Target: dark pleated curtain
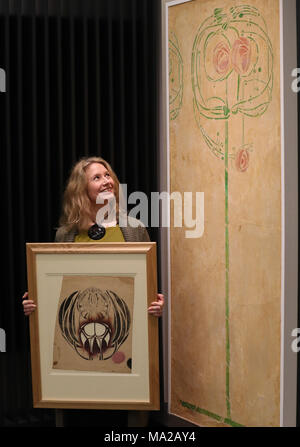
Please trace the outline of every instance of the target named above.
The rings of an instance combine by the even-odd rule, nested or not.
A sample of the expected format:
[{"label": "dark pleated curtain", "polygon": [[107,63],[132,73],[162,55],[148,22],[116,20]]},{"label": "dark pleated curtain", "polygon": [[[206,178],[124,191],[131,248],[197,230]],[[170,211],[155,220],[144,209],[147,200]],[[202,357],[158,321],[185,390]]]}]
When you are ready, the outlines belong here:
[{"label": "dark pleated curtain", "polygon": [[[0,391],[1,425],[16,425],[53,424],[52,410],[32,410],[28,320],[23,315],[20,298],[26,289],[26,267],[25,242],[52,242],[59,217],[62,193],[72,164],[83,155],[100,155],[111,163],[121,182],[128,184],[128,193],[136,190],[143,191],[150,197],[150,192],[158,190],[157,158],[158,126],[158,86],[159,22],[160,6],[157,0],[0,0],[0,67],[6,71],[6,93],[0,93],[1,128],[0,133],[2,211],[2,287],[0,311],[0,327],[6,330],[6,353],[0,353]],[[152,229],[151,236],[155,241],[157,233]]]}]

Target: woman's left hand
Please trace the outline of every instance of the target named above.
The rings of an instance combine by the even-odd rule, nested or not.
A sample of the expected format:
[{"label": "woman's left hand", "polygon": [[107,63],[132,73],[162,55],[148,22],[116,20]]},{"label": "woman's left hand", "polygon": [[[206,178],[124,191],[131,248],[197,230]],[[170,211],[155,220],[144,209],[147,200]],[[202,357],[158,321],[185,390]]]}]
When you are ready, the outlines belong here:
[{"label": "woman's left hand", "polygon": [[161,317],[163,312],[164,302],[164,295],[162,294],[157,294],[157,301],[152,302],[149,308],[148,309],[148,313],[152,315],[157,317]]}]

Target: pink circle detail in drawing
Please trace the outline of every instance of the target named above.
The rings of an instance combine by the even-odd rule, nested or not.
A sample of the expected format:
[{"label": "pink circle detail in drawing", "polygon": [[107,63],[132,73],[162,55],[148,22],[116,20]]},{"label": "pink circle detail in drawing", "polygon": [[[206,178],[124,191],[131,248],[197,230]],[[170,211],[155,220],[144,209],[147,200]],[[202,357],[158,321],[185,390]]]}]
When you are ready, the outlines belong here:
[{"label": "pink circle detail in drawing", "polygon": [[231,57],[232,64],[236,72],[241,75],[246,74],[248,70],[250,65],[251,55],[251,47],[250,42],[246,37],[241,37],[235,41],[232,48]]},{"label": "pink circle detail in drawing", "polygon": [[214,49],[213,54],[213,63],[214,67],[218,74],[224,75],[228,71],[230,64],[230,50],[228,46],[223,42],[219,42]]},{"label": "pink circle detail in drawing", "polygon": [[247,169],[249,165],[249,152],[245,149],[240,149],[237,154],[236,157],[236,166],[237,170],[241,172],[245,172]]},{"label": "pink circle detail in drawing", "polygon": [[125,359],[125,354],[123,352],[119,351],[115,353],[112,357],[113,362],[118,364],[123,362]]}]

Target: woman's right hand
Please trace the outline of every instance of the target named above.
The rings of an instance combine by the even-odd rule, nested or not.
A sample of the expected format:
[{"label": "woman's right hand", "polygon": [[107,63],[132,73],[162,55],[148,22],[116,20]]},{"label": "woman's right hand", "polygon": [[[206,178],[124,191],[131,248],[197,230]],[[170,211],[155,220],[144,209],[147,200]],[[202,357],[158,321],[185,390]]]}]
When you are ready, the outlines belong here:
[{"label": "woman's right hand", "polygon": [[22,298],[22,303],[25,316],[27,316],[31,314],[36,308],[36,306],[34,303],[34,301],[28,299],[28,292],[25,292]]}]

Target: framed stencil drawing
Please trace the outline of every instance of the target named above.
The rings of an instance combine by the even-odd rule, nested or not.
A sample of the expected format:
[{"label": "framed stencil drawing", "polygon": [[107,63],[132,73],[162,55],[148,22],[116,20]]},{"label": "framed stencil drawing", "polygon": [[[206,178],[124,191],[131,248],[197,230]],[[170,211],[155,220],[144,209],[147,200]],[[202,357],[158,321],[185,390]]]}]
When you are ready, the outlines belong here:
[{"label": "framed stencil drawing", "polygon": [[147,311],[149,304],[156,299],[157,288],[156,269],[156,243],[71,243],[27,243],[28,290],[30,298],[36,302],[38,308],[30,317],[30,331],[33,398],[34,406],[42,408],[155,409],[159,409],[158,327],[157,318],[149,315]]}]

